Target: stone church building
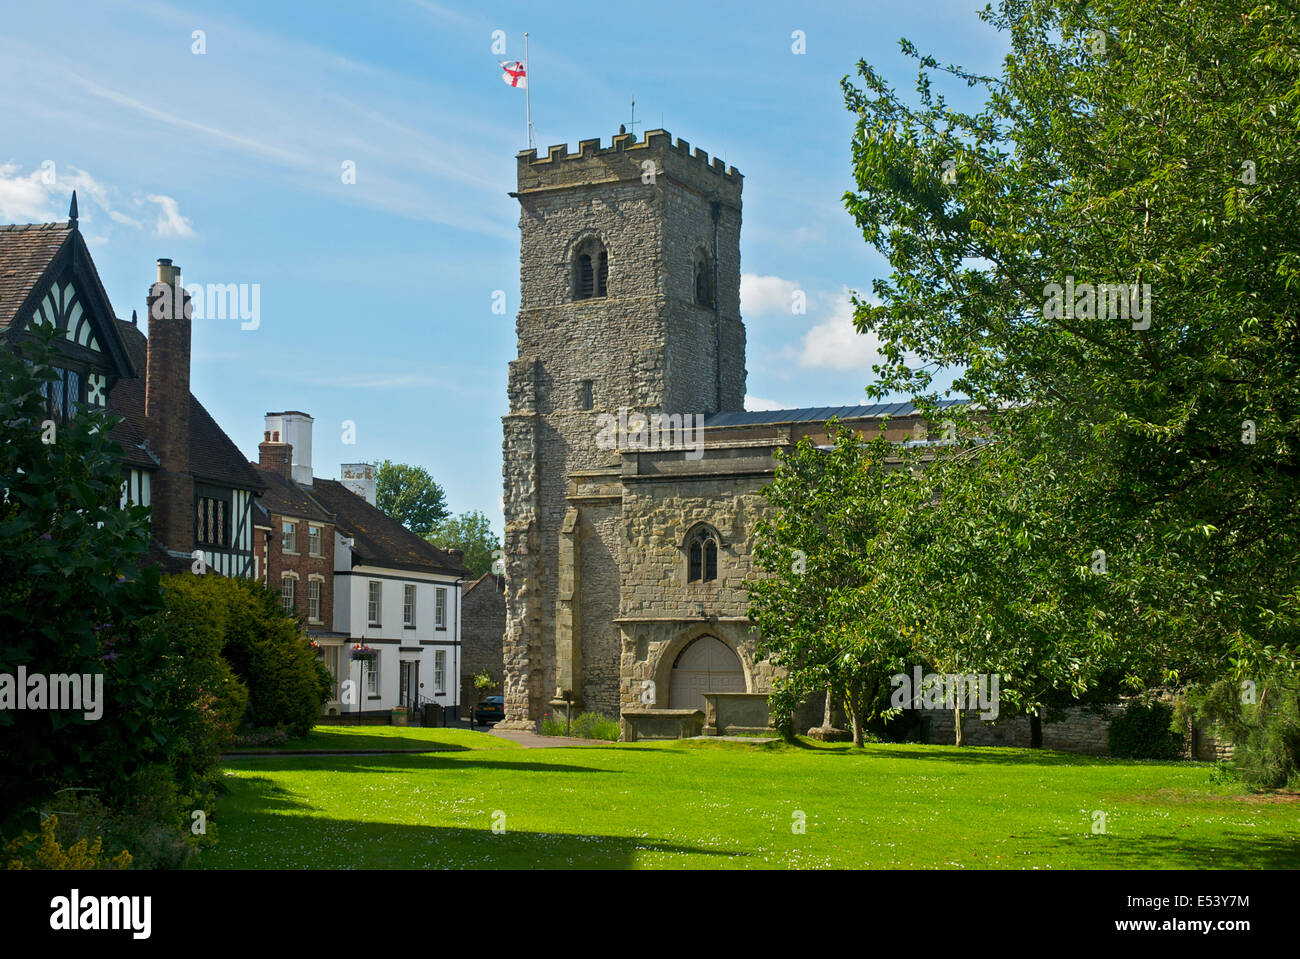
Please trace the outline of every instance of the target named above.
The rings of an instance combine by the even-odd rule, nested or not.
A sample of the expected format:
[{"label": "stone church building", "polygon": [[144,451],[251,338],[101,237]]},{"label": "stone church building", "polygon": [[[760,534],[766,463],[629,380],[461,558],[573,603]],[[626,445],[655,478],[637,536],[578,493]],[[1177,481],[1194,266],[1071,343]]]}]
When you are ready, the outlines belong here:
[{"label": "stone church building", "polygon": [[[581,141],[572,155],[563,144],[517,156],[521,241],[521,299],[517,322],[517,356],[508,370],[509,413],[504,418],[504,489],[506,585],[505,726],[529,729],[549,713],[583,709],[621,718],[624,739],[758,730],[767,725],[766,702],[774,667],[756,657],[746,586],[754,576],[751,531],[767,506],[760,490],[772,479],[775,452],[807,436],[821,439],[832,416],[873,435],[888,415],[888,436],[903,442],[929,430],[909,404],[746,412],[745,328],[740,314],[741,173],[661,129],[643,136],[618,135],[604,148],[598,139]],[[821,719],[821,702],[795,723],[815,726]]]}]

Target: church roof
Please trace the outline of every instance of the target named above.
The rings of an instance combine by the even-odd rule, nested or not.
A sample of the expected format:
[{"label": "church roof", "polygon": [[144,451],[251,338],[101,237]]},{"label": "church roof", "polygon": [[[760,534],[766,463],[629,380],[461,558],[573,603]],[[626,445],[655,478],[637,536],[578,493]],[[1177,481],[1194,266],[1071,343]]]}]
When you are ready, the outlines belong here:
[{"label": "church roof", "polygon": [[[835,417],[841,420],[856,419],[868,419],[914,415],[921,412],[909,401],[853,406],[819,407],[758,411],[734,411],[709,414],[704,421],[704,428],[764,425],[779,425],[789,423],[824,423]],[[952,406],[967,402],[961,399],[939,401],[937,405],[941,407]]]}]

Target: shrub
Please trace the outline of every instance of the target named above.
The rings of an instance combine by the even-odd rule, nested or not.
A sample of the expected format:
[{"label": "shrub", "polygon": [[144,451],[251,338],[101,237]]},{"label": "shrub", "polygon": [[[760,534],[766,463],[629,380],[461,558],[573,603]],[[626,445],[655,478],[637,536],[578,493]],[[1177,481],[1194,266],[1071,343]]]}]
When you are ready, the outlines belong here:
[{"label": "shrub", "polygon": [[275,727],[267,727],[242,731],[235,736],[235,745],[242,747],[256,747],[281,745],[287,743],[291,737],[287,728],[280,726]]},{"label": "shrub", "polygon": [[112,858],[105,858],[100,837],[90,840],[81,838],[65,846],[58,836],[59,818],[53,814],[41,820],[38,834],[25,833],[11,841],[5,847],[5,868],[12,870],[123,870],[130,867],[132,860],[130,853],[124,850]]},{"label": "shrub", "polygon": [[319,718],[321,707],[327,700],[331,686],[329,674],[310,647],[297,619],[285,613],[278,595],[260,583],[248,580],[182,574],[166,578],[164,586],[169,593],[184,594],[187,605],[208,619],[222,636],[222,654],[234,674],[248,689],[248,702],[243,721],[246,726],[287,726],[295,736],[306,735]]},{"label": "shrub", "polygon": [[[573,718],[568,735],[575,738],[581,738],[618,741],[620,734],[620,722],[595,712],[584,712]],[[541,735],[556,736],[566,736],[564,717],[553,714],[542,719],[540,730]]]},{"label": "shrub", "polygon": [[1169,704],[1157,701],[1131,700],[1111,722],[1109,728],[1110,755],[1121,758],[1150,759],[1177,759],[1183,754],[1185,736],[1172,728],[1174,712]]},{"label": "shrub", "polygon": [[1300,781],[1300,676],[1279,666],[1250,686],[1226,679],[1188,693],[1179,713],[1202,722],[1218,724],[1226,732],[1233,745],[1232,769],[1246,784],[1262,788],[1278,788]]}]

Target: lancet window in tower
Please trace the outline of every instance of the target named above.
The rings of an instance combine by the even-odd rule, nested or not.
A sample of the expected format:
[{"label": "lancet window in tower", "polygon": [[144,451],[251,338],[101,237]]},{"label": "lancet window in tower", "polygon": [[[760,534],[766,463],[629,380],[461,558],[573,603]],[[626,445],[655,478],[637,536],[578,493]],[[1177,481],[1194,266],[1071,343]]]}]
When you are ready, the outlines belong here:
[{"label": "lancet window in tower", "polygon": [[697,252],[695,260],[694,302],[698,305],[710,308],[714,307],[714,284],[713,267],[708,255],[702,252]]},{"label": "lancet window in tower", "polygon": [[718,541],[717,533],[708,526],[701,526],[692,533],[687,545],[688,567],[688,582],[708,582],[717,580]]},{"label": "lancet window in tower", "polygon": [[574,292],[574,299],[579,300],[607,296],[608,265],[608,253],[597,239],[589,239],[582,244],[575,259]]}]

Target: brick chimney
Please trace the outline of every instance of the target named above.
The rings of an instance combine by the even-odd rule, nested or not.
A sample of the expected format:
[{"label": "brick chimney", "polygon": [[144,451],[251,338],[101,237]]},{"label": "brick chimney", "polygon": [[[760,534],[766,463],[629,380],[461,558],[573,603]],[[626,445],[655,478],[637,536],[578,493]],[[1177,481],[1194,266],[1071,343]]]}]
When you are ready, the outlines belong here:
[{"label": "brick chimney", "polygon": [[147,297],[148,334],[145,395],[145,427],[150,446],[162,464],[152,479],[152,530],[154,537],[170,550],[187,553],[195,548],[195,513],[194,486],[189,463],[190,417],[191,306],[181,286],[180,271],[170,259],[158,259],[158,278]]},{"label": "brick chimney", "polygon": [[443,549],[453,561],[460,565],[463,565],[464,555],[464,550],[450,547],[443,547]]},{"label": "brick chimney", "polygon": [[292,445],[281,441],[280,432],[267,429],[264,433],[264,439],[259,445],[259,466],[273,471],[289,480],[292,476]]}]

